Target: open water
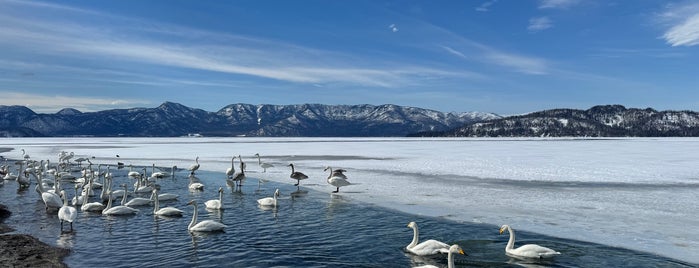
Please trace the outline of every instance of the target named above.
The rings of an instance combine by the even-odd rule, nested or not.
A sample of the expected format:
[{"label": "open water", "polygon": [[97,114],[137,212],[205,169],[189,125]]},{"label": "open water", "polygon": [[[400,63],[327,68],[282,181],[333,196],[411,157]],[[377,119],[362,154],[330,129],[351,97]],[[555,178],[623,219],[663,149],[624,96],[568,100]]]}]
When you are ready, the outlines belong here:
[{"label": "open water", "polygon": [[[416,221],[420,228],[421,240],[436,239],[451,244],[459,244],[469,256],[456,256],[456,267],[697,267],[691,264],[651,254],[590,243],[552,237],[517,230],[517,245],[535,243],[556,249],[561,255],[552,260],[520,260],[506,256],[503,251],[509,237],[498,233],[499,226],[418,216],[356,201],[350,198],[351,192],[335,194],[310,189],[313,183],[302,181],[300,187],[271,181],[257,182],[262,173],[250,173],[241,191],[225,187],[225,174],[200,170],[196,175],[206,186],[204,191],[188,191],[188,171],[181,171],[173,178],[160,179],[161,193],[174,193],[180,195],[177,201],[161,202],[161,206],[173,206],[186,211],[183,218],[162,218],[153,216],[152,206],[141,207],[139,213],[133,216],[119,217],[80,212],[72,232],[61,232],[55,211],[46,212],[33,184],[30,189],[19,191],[15,181],[7,181],[0,189],[0,203],[7,205],[14,214],[5,222],[15,228],[16,232],[30,234],[47,243],[71,249],[71,254],[64,260],[70,267],[408,267],[429,264],[446,267],[446,257],[416,257],[404,252],[404,247],[412,240],[412,229],[405,227],[409,221]],[[199,221],[209,219],[220,221],[228,226],[223,233],[191,234],[186,230],[194,208],[185,204],[190,200],[199,200]],[[278,209],[265,209],[258,207],[256,200],[271,195],[277,187],[281,192]],[[203,206],[204,201],[218,198],[217,187],[224,187],[224,210],[220,212],[207,211]],[[126,182],[131,188],[134,181],[126,176],[128,169],[112,170],[115,176],[115,186]],[[69,196],[73,197],[72,185],[63,185]],[[285,172],[272,176],[289,176]]]}]

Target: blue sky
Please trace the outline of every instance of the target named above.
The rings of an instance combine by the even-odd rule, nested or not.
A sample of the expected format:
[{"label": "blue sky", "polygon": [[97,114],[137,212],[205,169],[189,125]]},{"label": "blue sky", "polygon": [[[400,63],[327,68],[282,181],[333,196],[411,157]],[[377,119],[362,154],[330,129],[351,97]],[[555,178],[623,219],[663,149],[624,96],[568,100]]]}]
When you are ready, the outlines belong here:
[{"label": "blue sky", "polygon": [[232,103],[269,104],[393,104],[426,108],[447,112],[481,111],[509,115],[554,108],[586,108],[600,104],[620,104],[630,107],[699,111],[699,1],[516,0],[458,1],[313,1],[177,1],[26,1],[0,0],[0,105],[25,105],[38,112],[51,113],[68,106],[87,111],[136,107],[156,107],[166,100],[214,112]]}]

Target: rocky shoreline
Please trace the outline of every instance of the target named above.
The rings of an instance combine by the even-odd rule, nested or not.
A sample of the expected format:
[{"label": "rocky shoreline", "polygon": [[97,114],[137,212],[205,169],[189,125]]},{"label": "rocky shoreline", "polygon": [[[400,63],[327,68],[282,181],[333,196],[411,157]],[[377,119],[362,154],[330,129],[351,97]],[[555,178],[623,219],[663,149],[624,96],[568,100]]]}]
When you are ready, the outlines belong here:
[{"label": "rocky shoreline", "polygon": [[61,260],[70,253],[70,250],[51,246],[29,235],[21,234],[5,234],[14,230],[3,223],[5,219],[11,216],[11,212],[5,206],[0,204],[0,262],[3,267],[69,267]]}]

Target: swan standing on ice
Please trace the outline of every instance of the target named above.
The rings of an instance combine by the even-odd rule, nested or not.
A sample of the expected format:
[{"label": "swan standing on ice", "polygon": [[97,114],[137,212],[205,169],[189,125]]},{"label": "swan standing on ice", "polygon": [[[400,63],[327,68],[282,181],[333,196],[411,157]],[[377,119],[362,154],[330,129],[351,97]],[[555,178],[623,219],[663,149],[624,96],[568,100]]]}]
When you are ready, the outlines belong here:
[{"label": "swan standing on ice", "polygon": [[259,199],[257,201],[260,206],[268,206],[277,207],[277,197],[280,195],[279,190],[280,189],[276,189],[273,196],[271,197],[267,197]]},{"label": "swan standing on ice", "polygon": [[194,206],[194,211],[192,219],[188,227],[189,232],[209,232],[222,231],[227,226],[219,222],[211,220],[205,220],[201,222],[197,223],[198,209],[196,200],[191,200],[188,204]]},{"label": "swan standing on ice", "polygon": [[299,186],[300,182],[300,180],[307,179],[308,177],[308,176],[301,172],[296,172],[292,163],[289,163],[291,164],[287,165],[291,167],[291,171],[290,178],[293,179],[297,180],[297,183],[293,185],[295,186]]},{"label": "swan standing on ice", "polygon": [[418,244],[419,238],[419,232],[417,224],[415,222],[411,222],[406,226],[413,229],[414,233],[412,242],[406,246],[406,250],[416,255],[422,256],[438,254],[439,253],[448,253],[450,246],[445,243],[435,240],[431,239]]},{"label": "swan standing on ice", "polygon": [[263,167],[263,172],[266,172],[266,169],[269,168],[273,167],[273,165],[265,162],[261,162],[261,159],[259,153],[256,153],[255,155],[258,159],[258,164],[262,169]]},{"label": "swan standing on ice", "polygon": [[199,169],[200,165],[198,161],[199,157],[197,156],[195,160],[195,164],[192,164],[188,169],[192,175],[196,172],[195,171]]},{"label": "swan standing on ice", "polygon": [[67,197],[64,190],[63,192],[63,190],[60,192],[63,197],[63,204],[58,211],[58,216],[60,220],[61,224],[61,231],[63,231],[63,222],[66,221],[70,223],[71,231],[73,230],[72,224],[74,220],[75,220],[77,216],[77,209],[68,205]]},{"label": "swan standing on ice", "polygon": [[340,169],[334,170],[330,167],[325,167],[324,171],[330,170],[330,173],[327,179],[327,182],[331,185],[336,187],[336,191],[333,191],[333,193],[338,193],[340,187],[346,186],[350,185],[350,183],[347,179],[347,177],[342,173],[346,171],[344,169]]},{"label": "swan standing on ice", "polygon": [[[453,268],[454,266],[454,259],[455,255],[453,254],[457,254],[466,255],[462,249],[461,248],[461,247],[456,244],[449,246],[448,253],[448,258],[447,256],[448,262],[448,268]],[[438,268],[437,266],[431,265],[425,265],[416,267],[417,268]]]},{"label": "swan standing on ice", "polygon": [[234,162],[235,157],[234,155],[231,159],[231,165],[226,171],[226,175],[228,179],[232,179],[232,178],[235,173]]},{"label": "swan standing on ice", "polygon": [[181,217],[183,213],[183,211],[179,209],[173,207],[169,207],[159,208],[159,205],[158,190],[156,189],[153,190],[153,195],[155,199],[154,202],[154,214],[158,216],[160,216]]},{"label": "swan standing on ice", "polygon": [[242,184],[243,182],[246,178],[246,176],[244,172],[245,167],[245,163],[243,161],[241,156],[239,154],[238,158],[240,161],[240,172],[236,173],[232,176],[232,181],[236,182],[236,184],[238,187],[242,187]]},{"label": "swan standing on ice", "polygon": [[550,258],[561,253],[546,247],[541,246],[534,244],[528,244],[521,246],[517,248],[514,248],[515,237],[514,230],[508,225],[503,225],[499,230],[499,234],[503,234],[506,229],[509,233],[509,240],[505,249],[507,255],[511,255],[516,257],[533,258]]},{"label": "swan standing on ice", "polygon": [[223,189],[221,186],[218,191],[219,195],[219,199],[215,199],[209,200],[205,202],[206,209],[210,209],[217,210],[223,209],[222,203],[223,204],[222,198],[223,194]]}]

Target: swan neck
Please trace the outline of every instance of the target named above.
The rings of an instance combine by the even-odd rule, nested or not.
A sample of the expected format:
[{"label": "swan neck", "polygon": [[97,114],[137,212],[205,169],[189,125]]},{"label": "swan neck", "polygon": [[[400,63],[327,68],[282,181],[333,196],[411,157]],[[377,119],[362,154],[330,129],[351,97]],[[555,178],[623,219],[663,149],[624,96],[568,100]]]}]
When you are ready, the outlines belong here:
[{"label": "swan neck", "polygon": [[219,203],[222,204],[223,204],[222,198],[223,194],[223,191],[219,191]]},{"label": "swan neck", "polygon": [[102,210],[105,211],[111,208],[112,206],[112,199],[113,199],[111,195],[111,193],[108,198],[108,201],[107,206]]},{"label": "swan neck", "polygon": [[159,201],[158,194],[155,192],[153,192],[154,200],[154,213],[158,211],[159,209]]},{"label": "swan neck", "polygon": [[507,229],[509,233],[509,240],[506,247],[506,251],[512,250],[514,246],[515,236],[515,234],[512,228],[508,226]]},{"label": "swan neck", "polygon": [[448,253],[448,268],[454,268],[454,259],[455,257],[451,250]]},{"label": "swan neck", "polygon": [[127,197],[127,188],[125,187],[123,195],[121,202],[121,205],[124,205],[126,203]]},{"label": "swan neck", "polygon": [[417,227],[418,226],[412,226],[412,228],[414,232],[412,242],[408,245],[408,249],[409,248],[416,246],[418,244],[419,236],[419,231]]},{"label": "swan neck", "polygon": [[190,229],[191,230],[194,225],[195,225],[197,221],[198,213],[197,205],[195,204],[193,204],[194,208],[194,211],[192,219],[188,227],[188,229]]}]

